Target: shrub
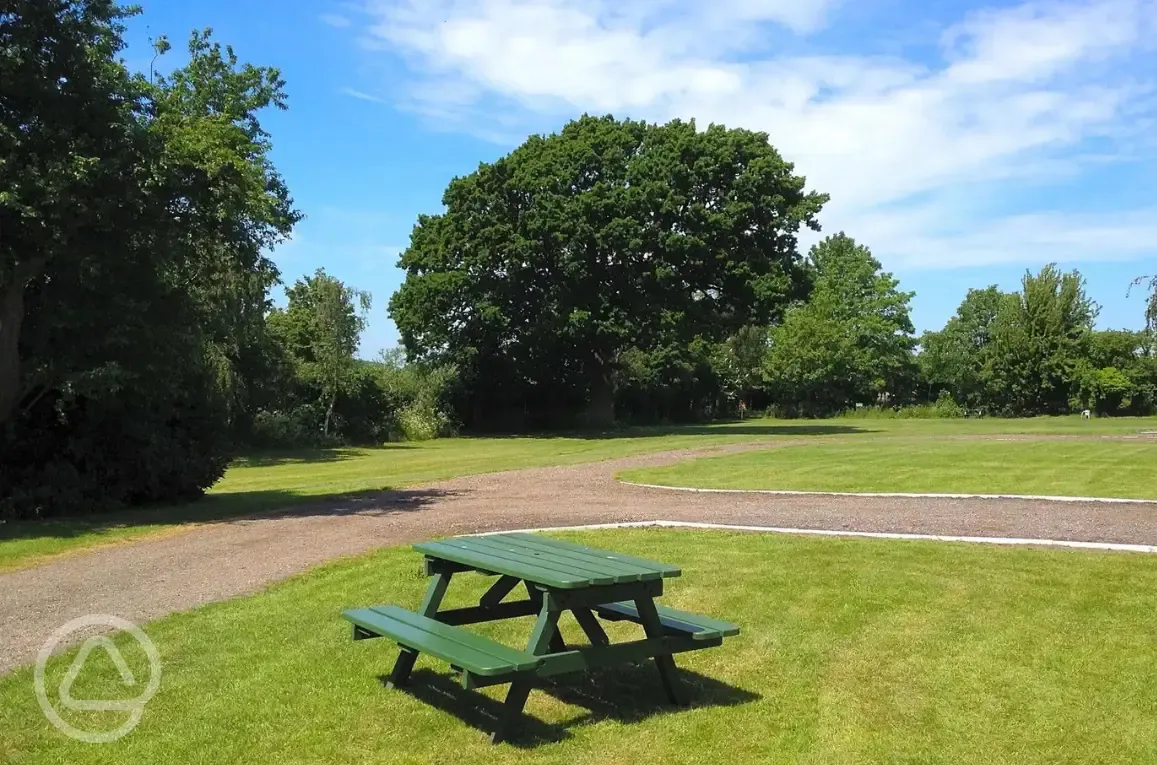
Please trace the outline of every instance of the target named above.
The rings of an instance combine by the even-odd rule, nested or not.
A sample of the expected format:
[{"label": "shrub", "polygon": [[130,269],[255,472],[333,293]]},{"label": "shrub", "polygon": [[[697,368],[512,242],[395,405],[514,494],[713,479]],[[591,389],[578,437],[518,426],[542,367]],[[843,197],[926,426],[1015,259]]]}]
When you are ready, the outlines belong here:
[{"label": "shrub", "polygon": [[416,402],[401,411],[398,418],[399,435],[406,441],[420,441],[455,435],[450,418],[443,412],[426,403]]},{"label": "shrub", "polygon": [[965,417],[965,410],[957,404],[948,391],[941,391],[936,402],[900,407],[866,407],[846,411],[839,416],[844,418],[855,419],[925,419],[954,418]]},{"label": "shrub", "polygon": [[131,505],[195,499],[223,475],[230,453],[226,421],[212,396],[198,396],[192,387],[179,396],[150,396],[134,386],[100,398],[46,398],[34,409],[0,431],[0,519],[46,518],[60,515],[104,512]]},{"label": "shrub", "polygon": [[261,448],[295,448],[327,445],[322,432],[323,410],[319,404],[314,403],[301,405],[289,411],[260,411],[255,415],[252,428],[251,445]]}]

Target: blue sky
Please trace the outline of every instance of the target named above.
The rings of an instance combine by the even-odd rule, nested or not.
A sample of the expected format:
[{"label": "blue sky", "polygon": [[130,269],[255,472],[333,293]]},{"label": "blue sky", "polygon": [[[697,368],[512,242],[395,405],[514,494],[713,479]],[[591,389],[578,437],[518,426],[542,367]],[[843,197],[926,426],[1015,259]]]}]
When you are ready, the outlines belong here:
[{"label": "blue sky", "polygon": [[369,358],[398,340],[385,306],[402,278],[395,264],[419,212],[437,212],[447,181],[507,152],[532,132],[550,132],[584,111],[659,120],[681,117],[762,130],[815,188],[833,195],[820,219],[826,234],[844,230],[863,243],[916,294],[912,314],[918,330],[941,327],[971,286],[1015,288],[1023,272],[1054,260],[1086,275],[1104,327],[1141,327],[1143,297],[1125,298],[1130,280],[1157,267],[1157,0],[1103,0],[982,3],[956,0],[362,0],[189,0],[148,0],[128,31],[130,65],[147,67],[147,38],[164,33],[175,43],[169,62],[177,63],[189,30],[209,26],[245,60],[279,67],[288,83],[290,111],[266,115],[277,161],[306,217],[291,240],[273,254],[287,282],[320,266],[374,295],[375,304],[361,353]]}]

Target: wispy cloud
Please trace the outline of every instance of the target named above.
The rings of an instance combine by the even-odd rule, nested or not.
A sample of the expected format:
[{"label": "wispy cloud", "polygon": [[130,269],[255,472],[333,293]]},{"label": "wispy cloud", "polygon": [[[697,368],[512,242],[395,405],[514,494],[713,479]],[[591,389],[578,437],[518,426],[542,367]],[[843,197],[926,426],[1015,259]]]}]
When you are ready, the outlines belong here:
[{"label": "wispy cloud", "polygon": [[344,87],[339,91],[345,95],[361,100],[374,103],[387,103],[387,100],[381,97],[348,87]]},{"label": "wispy cloud", "polygon": [[[812,44],[809,37],[820,30],[839,31],[844,4],[830,0],[719,0],[710,4],[687,0],[422,0],[369,0],[365,8],[375,49],[404,57],[411,76],[402,105],[445,125],[490,137],[555,127],[582,110],[662,120],[681,116],[768,131],[774,145],[833,200],[821,218],[827,231],[845,228],[895,265],[940,267],[987,263],[1134,258],[1157,252],[1151,215],[1157,200],[1152,191],[1129,209],[1072,215],[1053,199],[1031,204],[1031,190],[1117,162],[1154,160],[1155,81],[1137,73],[1157,70],[1157,0],[1047,0],[972,12],[928,30],[922,56],[886,57],[863,52],[868,48]],[[794,41],[787,56],[767,51],[772,34]]]},{"label": "wispy cloud", "polygon": [[337,28],[342,28],[350,26],[352,23],[351,19],[343,15],[332,13],[325,13],[319,17],[322,22],[330,26]]}]

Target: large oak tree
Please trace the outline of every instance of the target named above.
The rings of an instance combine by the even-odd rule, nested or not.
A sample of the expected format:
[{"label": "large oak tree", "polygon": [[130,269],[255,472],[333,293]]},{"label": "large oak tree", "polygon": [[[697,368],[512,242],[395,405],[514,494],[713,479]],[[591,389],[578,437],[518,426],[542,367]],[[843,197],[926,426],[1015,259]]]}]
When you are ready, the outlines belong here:
[{"label": "large oak tree", "polygon": [[766,134],[714,125],[701,132],[692,121],[658,125],[585,115],[550,136],[534,136],[508,155],[450,183],[443,198],[445,213],[421,216],[400,262],[407,278],[389,308],[411,357],[452,361],[462,373],[475,411],[515,407],[586,406],[587,423],[605,426],[614,419],[614,372],[624,351],[691,343],[698,337],[719,341],[743,326],[776,322],[789,302],[807,292],[795,239],[802,226],[812,227],[826,196],[806,190],[804,181],[769,143]]}]

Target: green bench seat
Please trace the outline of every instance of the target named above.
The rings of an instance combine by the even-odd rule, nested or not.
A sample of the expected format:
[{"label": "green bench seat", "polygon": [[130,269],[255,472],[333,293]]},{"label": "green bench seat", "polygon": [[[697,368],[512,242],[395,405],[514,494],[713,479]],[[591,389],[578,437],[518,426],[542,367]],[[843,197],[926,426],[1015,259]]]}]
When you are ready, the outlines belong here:
[{"label": "green bench seat", "polygon": [[513,649],[458,627],[452,626],[398,607],[388,605],[344,611],[344,618],[353,623],[355,640],[379,636],[388,638],[407,648],[439,658],[464,671],[485,678],[505,677],[534,670],[540,665],[541,659],[530,654]]},{"label": "green bench seat", "polygon": [[[739,627],[734,624],[656,604],[656,608],[662,625],[667,632],[703,641],[718,640],[739,634]],[[594,609],[601,617],[609,621],[630,621],[642,624],[635,602],[617,602],[598,606]]]}]

